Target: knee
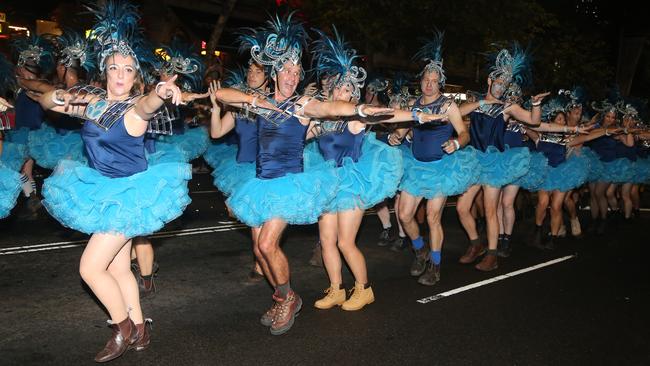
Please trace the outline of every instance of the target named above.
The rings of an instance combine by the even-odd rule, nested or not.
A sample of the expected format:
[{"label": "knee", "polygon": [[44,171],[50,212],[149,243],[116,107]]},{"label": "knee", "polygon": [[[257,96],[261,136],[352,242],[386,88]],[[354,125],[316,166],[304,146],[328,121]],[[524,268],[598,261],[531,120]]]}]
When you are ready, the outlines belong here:
[{"label": "knee", "polygon": [[261,254],[265,256],[274,252],[277,248],[278,244],[275,240],[271,240],[266,238],[260,238],[259,240],[258,247]]},{"label": "knee", "polygon": [[79,268],[79,273],[82,279],[87,283],[91,280],[98,271],[95,267],[87,263],[83,262],[81,262]]}]

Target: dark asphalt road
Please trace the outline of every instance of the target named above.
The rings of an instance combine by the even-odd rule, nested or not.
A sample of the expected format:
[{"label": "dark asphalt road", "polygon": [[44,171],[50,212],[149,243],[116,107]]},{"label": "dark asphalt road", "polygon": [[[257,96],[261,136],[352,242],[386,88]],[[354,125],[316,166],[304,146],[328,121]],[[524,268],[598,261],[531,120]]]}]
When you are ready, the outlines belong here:
[{"label": "dark asphalt road", "polygon": [[[112,365],[292,365],[296,364],[389,365],[646,365],[650,364],[650,277],[647,233],[650,220],[648,213],[632,225],[624,224],[602,237],[588,236],[581,240],[565,239],[555,251],[542,252],[521,244],[533,226],[529,220],[518,223],[514,236],[516,245],[512,257],[501,261],[499,270],[485,274],[456,263],[467,243],[452,207],[445,212],[446,243],[443,252],[442,281],[434,287],[419,286],[407,273],[413,255],[408,251],[394,253],[375,244],[380,228],[376,216],[365,217],[358,243],[366,258],[377,302],[358,312],[344,312],[338,308],[321,312],[311,306],[328,284],[324,270],[307,265],[317,234],[316,226],[293,227],[286,233],[284,246],[292,268],[292,285],[306,303],[291,332],[274,338],[259,322],[259,316],[270,304],[271,289],[264,283],[250,284],[244,281],[252,263],[248,232],[226,223],[222,199],[213,189],[209,175],[198,175],[192,180],[193,202],[181,219],[169,224],[164,231],[177,236],[155,239],[156,255],[160,266],[157,297],[143,300],[144,314],[154,320],[151,349],[141,353],[129,352]],[[36,221],[11,219],[0,221],[0,365],[89,365],[110,334],[105,321],[108,317],[84,288],[77,271],[84,236],[63,228],[43,212]],[[563,262],[425,304],[416,300],[568,255],[576,256]],[[10,247],[27,246],[21,250],[50,249],[45,243],[72,242],[68,248],[11,254]],[[199,233],[190,229],[211,227],[212,232]],[[345,283],[350,288],[354,282],[346,271]]]}]

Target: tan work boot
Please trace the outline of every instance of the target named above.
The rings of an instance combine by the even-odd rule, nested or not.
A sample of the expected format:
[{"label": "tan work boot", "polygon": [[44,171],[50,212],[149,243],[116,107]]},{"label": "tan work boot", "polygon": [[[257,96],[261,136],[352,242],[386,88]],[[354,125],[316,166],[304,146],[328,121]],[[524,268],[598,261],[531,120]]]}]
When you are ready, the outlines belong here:
[{"label": "tan work boot", "polygon": [[363,284],[355,283],[355,287],[350,290],[351,294],[350,298],[342,304],[342,309],[348,311],[354,311],[362,309],[365,306],[374,302],[374,294],[371,287],[367,287]]},{"label": "tan work boot", "polygon": [[332,285],[323,292],[327,295],[321,299],[317,300],[314,305],[316,308],[324,310],[329,309],[335,306],[341,306],[346,300],[346,293],[345,289],[341,288],[341,285]]}]

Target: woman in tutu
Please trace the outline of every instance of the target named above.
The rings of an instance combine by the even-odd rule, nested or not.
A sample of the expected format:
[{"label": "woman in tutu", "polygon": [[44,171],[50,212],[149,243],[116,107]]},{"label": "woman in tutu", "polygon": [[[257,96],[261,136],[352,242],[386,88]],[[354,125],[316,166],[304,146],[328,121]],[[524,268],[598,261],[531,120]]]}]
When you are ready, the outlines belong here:
[{"label": "woman in tutu", "polygon": [[107,1],[102,6],[92,9],[97,19],[93,32],[100,71],[106,80],[106,91],[84,94],[72,94],[60,89],[43,94],[39,102],[46,109],[85,119],[82,131],[89,166],[70,161],[62,161],[44,184],[44,205],[51,214],[64,225],[92,235],[81,257],[80,274],[110,315],[113,334],[104,348],[95,356],[95,361],[104,362],[117,358],[129,349],[143,350],[149,346],[150,336],[140,305],[137,283],[130,269],[131,238],[152,233],[158,230],[167,222],[179,216],[189,202],[187,183],[191,176],[190,165],[182,163],[166,163],[147,167],[143,137],[148,127],[148,121],[168,98],[175,104],[181,103],[181,91],[174,83],[175,77],[156,86],[155,90],[144,96],[139,95],[143,81],[138,56],[150,50],[144,49],[137,27],[138,15],[134,6],[128,3]]}]

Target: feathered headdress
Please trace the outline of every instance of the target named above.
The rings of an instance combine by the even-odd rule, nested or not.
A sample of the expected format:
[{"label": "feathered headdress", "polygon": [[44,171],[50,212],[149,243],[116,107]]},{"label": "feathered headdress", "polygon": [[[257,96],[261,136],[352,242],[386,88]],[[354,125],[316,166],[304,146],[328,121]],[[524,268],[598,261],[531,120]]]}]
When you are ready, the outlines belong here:
[{"label": "feathered headdress", "polygon": [[6,90],[13,90],[16,86],[15,72],[13,64],[7,60],[5,56],[0,52],[0,95],[5,95]]},{"label": "feathered headdress", "polygon": [[302,24],[292,19],[294,11],[285,18],[281,19],[276,15],[275,19],[267,21],[267,26],[261,30],[267,35],[264,44],[257,45],[253,45],[250,50],[252,58],[259,64],[272,67],[271,75],[275,76],[276,71],[281,71],[285,63],[289,61],[296,65],[300,63],[302,55],[303,48],[305,48],[308,37],[306,32]]},{"label": "feathered headdress", "polygon": [[33,72],[39,72],[48,73],[54,69],[54,49],[52,44],[39,36],[33,35],[29,37],[22,37],[15,40],[12,44],[17,61],[16,65],[20,67],[24,67]]},{"label": "feathered headdress", "polygon": [[86,38],[82,37],[79,33],[74,30],[66,29],[61,36],[57,37],[57,41],[60,48],[58,63],[63,65],[66,67],[80,67],[90,73],[96,67],[92,53],[91,47],[88,43]]},{"label": "feathered headdress", "polygon": [[576,107],[585,105],[586,99],[586,93],[583,87],[579,86],[575,86],[572,90],[565,89],[561,89],[558,91],[558,95],[561,95],[568,99],[566,105],[566,109],[567,111]]},{"label": "feathered headdress", "polygon": [[367,74],[365,70],[361,67],[354,65],[354,61],[360,57],[356,55],[356,50],[349,47],[334,26],[334,38],[330,38],[320,30],[314,30],[319,34],[320,38],[314,42],[314,48],[312,52],[314,55],[314,61],[317,78],[320,79],[325,75],[330,75],[334,77],[332,81],[332,87],[337,87],[348,84],[352,87],[352,97],[356,99],[360,99],[360,91],[363,87]]},{"label": "feathered headdress", "polygon": [[596,111],[602,113],[613,113],[618,114],[624,102],[619,88],[616,86],[609,89],[606,98],[599,103],[595,102],[591,102],[591,107]]},{"label": "feathered headdress", "polygon": [[224,87],[234,88],[240,90],[246,90],[248,89],[246,77],[247,73],[246,69],[239,64],[235,69],[230,69],[226,70],[226,76],[223,82]]},{"label": "feathered headdress", "polygon": [[561,112],[565,112],[565,104],[563,100],[558,97],[554,97],[545,102],[542,106],[541,115],[543,121],[549,122],[553,120],[557,114]]},{"label": "feathered headdress", "polygon": [[406,73],[398,72],[395,76],[392,81],[390,92],[390,105],[398,105],[400,109],[408,109],[408,105],[410,100],[412,96],[409,91],[410,76]]},{"label": "feathered headdress", "polygon": [[441,87],[445,86],[446,78],[443,67],[442,48],[442,44],[444,36],[444,32],[436,31],[431,39],[425,40],[424,46],[412,57],[416,60],[421,60],[428,62],[421,73],[430,72],[436,72],[439,76],[439,83]]},{"label": "feathered headdress", "polygon": [[137,12],[137,7],[127,1],[115,0],[106,0],[86,7],[94,14],[97,23],[92,27],[90,38],[94,40],[94,52],[96,52],[100,71],[103,72],[105,67],[105,60],[108,56],[118,53],[125,56],[130,56],[134,58],[137,70],[141,69],[140,65],[145,58],[151,59],[153,54],[143,38],[141,30],[138,26],[140,16]]},{"label": "feathered headdress", "polygon": [[512,82],[516,83],[521,87],[527,87],[532,80],[532,74],[531,70],[530,57],[527,51],[522,49],[517,43],[513,43],[512,50],[502,49],[495,55],[490,56],[494,59],[494,61],[490,69],[489,77],[493,80],[499,79],[504,81],[507,84]]},{"label": "feathered headdress", "polygon": [[162,46],[164,60],[159,71],[169,75],[179,74],[178,83],[182,90],[187,91],[197,91],[201,89],[205,67],[200,57],[192,51],[192,47],[178,38],[174,38],[169,46]]},{"label": "feathered headdress", "polygon": [[389,81],[385,79],[381,78],[373,78],[367,85],[366,87],[369,92],[373,94],[376,94],[387,91],[389,85]]}]

